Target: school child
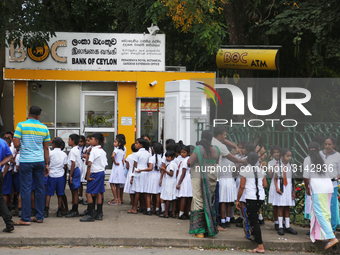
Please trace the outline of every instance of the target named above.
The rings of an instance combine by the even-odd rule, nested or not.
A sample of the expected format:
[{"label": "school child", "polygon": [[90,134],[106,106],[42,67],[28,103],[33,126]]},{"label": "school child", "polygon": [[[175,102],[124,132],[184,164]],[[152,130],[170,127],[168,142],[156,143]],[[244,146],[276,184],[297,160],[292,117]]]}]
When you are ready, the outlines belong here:
[{"label": "school child", "polygon": [[[3,198],[5,202],[9,209],[10,211],[10,206],[12,190],[12,173],[13,165],[10,160],[3,168],[2,166],[3,183],[3,187],[2,192]],[[11,141],[9,138],[5,137],[4,139],[7,143],[10,148],[11,145]]]},{"label": "school child", "polygon": [[231,223],[230,224],[231,212],[231,208],[235,201],[236,201],[237,197],[236,183],[233,177],[233,173],[236,168],[235,164],[229,160],[225,157],[221,157],[221,169],[218,173],[219,183],[219,198],[221,217],[221,221],[220,226],[224,229],[229,228]]},{"label": "school child", "polygon": [[[139,199],[140,195],[146,192],[148,187],[147,188],[148,182],[148,176],[149,172],[143,170],[147,169],[150,155],[149,151],[148,153],[149,147],[149,142],[146,140],[142,138],[138,138],[135,143],[135,148],[139,150],[138,151],[135,155],[134,166],[132,173],[133,172],[130,183],[132,184],[132,190],[135,191],[135,198],[133,206],[131,213],[136,214],[137,214],[137,206]],[[142,211],[146,206],[145,204],[141,204],[140,207],[140,211]]]},{"label": "school child", "polygon": [[116,138],[114,141],[114,150],[111,156],[112,162],[112,170],[110,176],[109,181],[113,195],[114,195],[114,200],[109,201],[109,205],[116,205],[121,204],[121,191],[120,184],[125,184],[126,178],[125,180],[124,171],[124,146],[123,142],[121,138]]},{"label": "school child", "polygon": [[13,174],[12,178],[13,182],[13,190],[18,193],[18,201],[17,206],[15,212],[18,217],[21,218],[21,210],[22,202],[20,194],[20,184],[19,171],[19,167],[20,151],[18,150],[16,150],[15,161]]},{"label": "school child", "polygon": [[[94,133],[91,137],[91,143],[92,149],[88,160],[87,175],[87,186],[86,193],[88,204],[88,214],[83,218],[79,220],[82,222],[92,222],[96,220],[103,220],[102,199],[102,195],[105,191],[104,180],[105,182],[105,169],[108,164],[107,159],[106,152],[102,148],[104,141],[104,136],[100,133]],[[92,196],[94,195],[96,196],[97,206],[97,211],[95,211],[95,205]]]},{"label": "school child", "polygon": [[[182,141],[179,141],[176,145],[175,155],[175,159],[174,160],[178,167],[175,172],[176,180],[176,187],[177,185],[180,177],[179,174],[179,169],[183,160],[183,158],[181,155],[182,147],[183,149],[184,145]],[[175,213],[177,213],[177,205],[178,203],[177,196],[175,197],[177,198],[173,200],[170,204],[170,211],[169,216],[175,218],[176,218],[179,216]],[[176,190],[176,196],[177,195],[177,192]]]},{"label": "school child", "polygon": [[[87,167],[86,160],[88,160],[90,148],[91,148],[90,141],[90,136],[89,134],[86,138],[84,147],[83,147],[81,156],[82,168],[83,169],[81,173],[81,190],[83,190],[83,185],[86,185],[87,181],[86,182]],[[87,205],[87,201],[83,200],[82,204],[85,205]],[[81,195],[84,193],[80,192],[80,196]],[[80,216],[82,216],[81,214]]]},{"label": "school child", "polygon": [[256,152],[249,152],[247,159],[249,164],[245,167],[240,170],[241,181],[240,182],[240,186],[237,197],[236,205],[239,210],[241,208],[240,199],[244,195],[246,202],[246,218],[249,225],[249,229],[246,229],[246,234],[248,239],[252,236],[257,244],[258,246],[249,252],[256,253],[263,253],[265,252],[262,240],[261,228],[258,219],[258,213],[265,199],[265,193],[264,188],[268,187],[264,172],[257,164],[258,160],[258,156]]},{"label": "school child", "polygon": [[[84,171],[86,171],[86,168],[83,172],[83,159],[82,161],[84,151],[85,149],[85,142],[86,140],[84,136],[82,135],[80,135],[79,138],[79,142],[77,146],[80,153],[80,157],[81,163],[79,167],[81,175],[82,178],[82,176]],[[78,203],[81,204],[85,203],[84,202],[83,197],[83,189],[82,180],[81,183],[79,191],[79,199]]]},{"label": "school child", "polygon": [[148,141],[150,145],[149,148],[148,152],[152,155],[152,149],[150,136],[148,134],[144,134],[140,137]]},{"label": "school child", "polygon": [[[161,177],[161,172],[160,168],[162,167],[163,147],[160,143],[157,142],[153,144],[153,149],[152,147],[153,154],[154,155],[149,158],[149,165],[148,170],[150,170],[149,174],[148,183],[148,188],[146,196],[147,210],[146,215],[150,215],[154,214],[158,216],[160,215],[160,210],[159,212],[160,204],[160,195],[161,189],[159,185],[160,175]],[[151,195],[154,195],[156,199],[155,200],[153,207],[153,211],[151,213]]]},{"label": "school child", "polygon": [[175,152],[173,151],[167,151],[165,155],[166,159],[169,163],[166,168],[166,169],[162,168],[164,177],[160,179],[161,193],[160,197],[165,203],[165,209],[164,213],[160,215],[160,217],[167,218],[169,217],[169,211],[170,201],[172,201],[176,199],[176,172],[178,168],[178,166],[175,161]]},{"label": "school child", "polygon": [[[123,134],[117,134],[115,139],[120,138],[124,147],[124,153],[123,158],[125,159],[127,150],[126,149],[125,144],[126,146],[126,142],[125,135]],[[125,183],[121,184],[119,184],[120,192],[120,196],[121,204],[123,204],[123,196]],[[124,159],[124,164],[125,162],[125,161]]]},{"label": "school child", "polygon": [[178,218],[183,220],[187,218],[184,212],[190,212],[190,207],[192,199],[193,193],[191,180],[190,167],[189,167],[187,162],[190,157],[190,146],[183,146],[181,152],[181,156],[183,159],[179,168],[179,173],[177,178],[178,180],[176,188],[177,189],[177,193],[176,195],[178,199],[180,199],[179,217]]},{"label": "school child", "polygon": [[65,168],[67,168],[67,155],[61,150],[62,144],[62,139],[59,137],[55,137],[52,141],[52,146],[53,150],[49,153],[49,167],[50,171],[48,177],[46,191],[46,201],[44,213],[44,216],[46,219],[49,215],[49,207],[51,196],[54,196],[55,191],[58,198],[58,206],[57,217],[62,217],[62,213],[61,209],[62,205],[62,196],[65,195],[65,187],[66,183],[64,173],[65,175]]},{"label": "school child", "polygon": [[[275,179],[274,181],[277,194],[273,197],[273,206],[279,206],[278,218],[279,224],[278,234],[283,236],[285,232],[295,235],[298,233],[290,227],[290,223],[289,208],[291,206],[295,206],[295,182],[293,178],[293,169],[291,165],[291,158],[292,154],[289,149],[285,148],[281,150],[280,156],[281,154],[281,159],[279,162],[279,164],[274,171]],[[285,217],[285,229],[283,226],[283,217]]]},{"label": "school child", "polygon": [[81,183],[80,182],[80,171],[79,167],[81,163],[80,160],[80,154],[78,149],[77,146],[79,142],[79,135],[75,134],[72,134],[69,136],[68,145],[73,148],[69,151],[67,162],[67,166],[70,172],[69,173],[69,185],[70,189],[72,192],[72,208],[66,216],[68,218],[74,217],[78,217],[79,216],[78,207],[78,191],[80,187]]},{"label": "school child", "polygon": [[[268,203],[272,204],[273,200],[277,193],[276,192],[275,180],[274,171],[279,164],[280,158],[280,153],[281,147],[276,145],[275,145],[270,149],[270,154],[272,158],[272,160],[268,162],[268,170],[269,178],[271,178],[269,193]],[[274,226],[276,231],[278,231],[279,226],[278,217],[278,206],[273,206]]]},{"label": "school child", "polygon": [[[243,149],[242,154],[242,156],[240,156],[240,159],[246,159],[248,155],[248,153],[256,151],[255,150],[255,146],[254,144],[250,142],[246,142]],[[244,213],[244,208],[246,203],[244,195],[239,199],[241,208],[240,216],[242,215],[243,220],[245,216]],[[237,191],[239,190],[241,178],[240,174],[239,174],[236,180]],[[236,227],[243,228],[243,222],[242,223],[238,223],[237,222]],[[241,171],[244,166],[241,164],[239,164],[239,171]]]},{"label": "school child", "polygon": [[[132,185],[130,182],[134,165],[135,157],[136,152],[138,151],[135,147],[135,146],[134,142],[131,146],[131,149],[133,153],[127,156],[126,160],[125,158],[126,167],[128,170],[126,181],[124,188],[124,192],[128,194],[130,194],[131,205],[133,206],[135,197],[135,191],[132,190]],[[128,213],[131,213],[132,207],[129,209]]]}]

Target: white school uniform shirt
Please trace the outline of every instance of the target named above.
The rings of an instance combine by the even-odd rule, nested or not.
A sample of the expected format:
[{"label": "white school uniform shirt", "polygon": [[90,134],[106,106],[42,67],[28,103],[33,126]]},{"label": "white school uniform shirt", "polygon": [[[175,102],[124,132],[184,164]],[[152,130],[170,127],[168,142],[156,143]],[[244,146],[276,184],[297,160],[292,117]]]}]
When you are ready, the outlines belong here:
[{"label": "white school uniform shirt", "polygon": [[[332,174],[333,172],[332,178],[336,178],[340,173],[340,153],[336,151],[333,153],[327,156],[326,157],[326,153],[322,150],[321,152],[320,150],[320,154],[323,159],[325,164],[327,164],[327,169],[332,169]],[[332,181],[333,185],[333,189],[334,188],[338,186],[338,181]]]},{"label": "white school uniform shirt", "polygon": [[133,152],[133,153],[127,156],[126,159],[126,160],[129,164],[129,173],[132,173],[133,168],[135,159],[135,156],[136,152]]},{"label": "white school uniform shirt", "polygon": [[15,159],[15,166],[14,173],[17,173],[17,166],[19,166],[19,162],[20,154],[18,151]]},{"label": "white school uniform shirt", "polygon": [[[77,147],[78,146],[74,146],[70,151],[68,155],[67,163],[68,169],[69,170],[71,170],[72,161],[76,162],[75,163],[75,168],[79,167],[81,163],[80,160],[80,153]],[[92,154],[92,151],[91,152]]]},{"label": "white school uniform shirt", "polygon": [[265,198],[265,194],[263,186],[263,178],[265,177],[265,173],[260,167],[256,166],[252,167],[253,166],[249,165],[245,167],[243,167],[240,171],[240,175],[245,178],[246,178],[246,182],[244,191],[245,199],[253,200],[257,200],[256,191],[255,175],[254,172],[255,171],[257,172],[258,180],[258,187],[257,185],[259,192],[259,200],[264,200]]},{"label": "white school uniform shirt", "polygon": [[[15,150],[14,146],[12,142],[11,145],[10,149],[12,153],[13,159],[16,154],[16,148]],[[14,167],[14,165],[10,162],[6,163],[9,165],[8,172],[12,171]],[[4,166],[2,169],[2,173],[4,170]]]},{"label": "white school uniform shirt", "polygon": [[274,172],[274,168],[278,165],[279,165],[279,161],[274,158],[272,160],[268,162],[267,167],[269,173],[270,170]]},{"label": "white school uniform shirt", "polygon": [[90,173],[96,173],[100,172],[105,171],[105,169],[108,164],[106,152],[102,149],[100,145],[93,147],[90,153],[89,160],[89,162],[92,162]]},{"label": "white school uniform shirt", "polygon": [[49,176],[53,178],[58,178],[64,176],[65,171],[64,170],[64,165],[68,164],[67,163],[67,156],[65,152],[63,152],[60,148],[56,148],[50,152],[49,157],[49,167],[50,171]]},{"label": "white school uniform shirt", "polygon": [[137,169],[147,169],[148,167],[149,160],[150,156],[151,156],[149,152],[144,149],[146,148],[141,148],[137,151],[139,152],[136,152],[134,161],[137,162]]},{"label": "white school uniform shirt", "polygon": [[314,194],[334,193],[333,185],[331,179],[332,179],[333,173],[326,171],[327,172],[321,174],[316,172],[317,170],[313,168],[310,156],[307,156],[304,160],[303,166],[304,168],[303,174],[303,178],[309,179],[310,186]]}]

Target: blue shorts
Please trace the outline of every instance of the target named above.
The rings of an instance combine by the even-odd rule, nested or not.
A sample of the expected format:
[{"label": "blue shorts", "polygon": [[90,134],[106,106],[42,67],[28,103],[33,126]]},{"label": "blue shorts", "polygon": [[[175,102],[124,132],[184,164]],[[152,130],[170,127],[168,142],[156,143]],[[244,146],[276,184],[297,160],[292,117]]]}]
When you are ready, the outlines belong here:
[{"label": "blue shorts", "polygon": [[12,171],[9,171],[5,176],[3,182],[3,186],[2,193],[3,195],[7,195],[12,194]]},{"label": "blue shorts", "polygon": [[55,178],[48,176],[46,190],[46,195],[50,196],[54,196],[55,191],[57,195],[57,196],[61,196],[65,195],[65,188],[66,184],[64,176]]},{"label": "blue shorts", "polygon": [[72,184],[69,182],[70,191],[71,189],[72,191],[76,189],[79,189],[81,185],[80,179],[81,179],[80,169],[78,167],[74,169],[72,177],[73,184]]},{"label": "blue shorts", "polygon": [[46,176],[45,178],[44,176],[44,185],[46,186],[47,185],[48,177],[50,176]]},{"label": "blue shorts", "polygon": [[90,178],[94,178],[95,179],[87,182],[87,186],[86,193],[91,194],[95,194],[104,193],[105,191],[104,180],[105,182],[105,171],[101,171],[103,172],[93,173],[91,173]]},{"label": "blue shorts", "polygon": [[20,192],[20,182],[19,173],[15,172],[17,173],[13,173],[12,176],[12,182],[13,188],[15,192]]}]

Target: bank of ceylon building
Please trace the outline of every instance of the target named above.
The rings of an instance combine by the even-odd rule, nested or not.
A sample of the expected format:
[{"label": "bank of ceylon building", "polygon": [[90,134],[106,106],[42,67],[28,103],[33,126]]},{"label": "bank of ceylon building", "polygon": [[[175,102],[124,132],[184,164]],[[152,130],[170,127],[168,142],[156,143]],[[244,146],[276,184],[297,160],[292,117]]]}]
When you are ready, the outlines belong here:
[{"label": "bank of ceylon building", "polygon": [[52,137],[59,136],[66,141],[71,133],[86,135],[95,132],[102,132],[106,139],[105,147],[109,158],[113,148],[113,141],[116,133],[122,133],[126,136],[128,152],[136,137],[144,133],[149,134],[154,141],[160,141],[164,124],[164,111],[163,111],[165,91],[165,82],[176,80],[214,80],[216,73],[182,72],[165,72],[165,35],[135,34],[116,34],[68,33],[60,32],[46,45],[38,47],[25,48],[21,45],[10,45],[6,50],[6,66],[4,70],[4,79],[13,83],[14,93],[14,128],[18,122],[26,120],[29,107],[33,105],[39,105],[43,110],[40,121],[48,126]]}]

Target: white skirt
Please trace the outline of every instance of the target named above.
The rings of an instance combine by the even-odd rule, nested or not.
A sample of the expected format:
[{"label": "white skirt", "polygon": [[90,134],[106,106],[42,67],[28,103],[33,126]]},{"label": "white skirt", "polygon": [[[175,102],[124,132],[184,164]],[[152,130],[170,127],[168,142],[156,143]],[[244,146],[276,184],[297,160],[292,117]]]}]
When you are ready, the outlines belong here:
[{"label": "white skirt", "polygon": [[171,201],[176,199],[176,178],[170,178],[166,177],[168,178],[163,178],[161,192],[160,198],[167,201]]},{"label": "white skirt", "polygon": [[222,178],[220,179],[219,180],[219,202],[222,203],[231,203],[235,202],[237,198],[236,187],[236,183],[234,179],[235,178]]},{"label": "white skirt", "polygon": [[[236,180],[236,187],[237,193],[238,195],[240,184],[241,178],[239,174]],[[244,191],[239,201],[242,202],[246,203],[245,197],[245,193]]]},{"label": "white skirt", "polygon": [[123,168],[122,164],[121,162],[118,166],[113,164],[112,167],[111,173],[109,179],[109,183],[120,184],[125,184],[126,180],[125,176],[124,175],[124,166]]},{"label": "white skirt", "polygon": [[81,183],[87,183],[86,177],[87,171],[87,166],[85,161],[83,161],[83,165],[81,173]]},{"label": "white skirt", "polygon": [[149,172],[148,184],[148,188],[146,193],[151,194],[160,194],[161,192],[161,186],[159,186],[160,176],[161,178],[161,173],[160,171],[152,170],[153,171]]},{"label": "white skirt", "polygon": [[305,214],[311,214],[312,210],[312,205],[313,207],[312,202],[312,197],[308,195],[306,195],[305,208]]},{"label": "white skirt", "polygon": [[[287,178],[287,186],[283,186],[283,194],[281,195],[276,192],[275,197],[274,195],[272,205],[275,206],[295,206],[295,200],[292,199],[292,180],[291,178]],[[279,182],[279,180],[277,181]],[[277,184],[279,185],[279,183]]]},{"label": "white skirt", "polygon": [[135,171],[134,176],[135,174],[132,187],[132,190],[138,193],[146,193],[148,189],[148,184],[149,172],[143,171],[139,173],[136,173]]},{"label": "white skirt", "polygon": [[127,175],[127,176],[124,188],[124,193],[132,194],[136,193],[132,190],[132,186],[130,182],[131,178],[131,172],[129,171]]},{"label": "white skirt", "polygon": [[269,192],[268,203],[272,204],[277,193],[276,190],[275,182],[275,178],[273,177],[271,181]]},{"label": "white skirt", "polygon": [[[176,187],[176,196],[180,198],[181,197],[191,197],[193,196],[193,192],[192,187],[191,177],[190,173],[187,172],[180,186],[180,187],[179,191]],[[177,187],[177,184],[176,185]]]}]

